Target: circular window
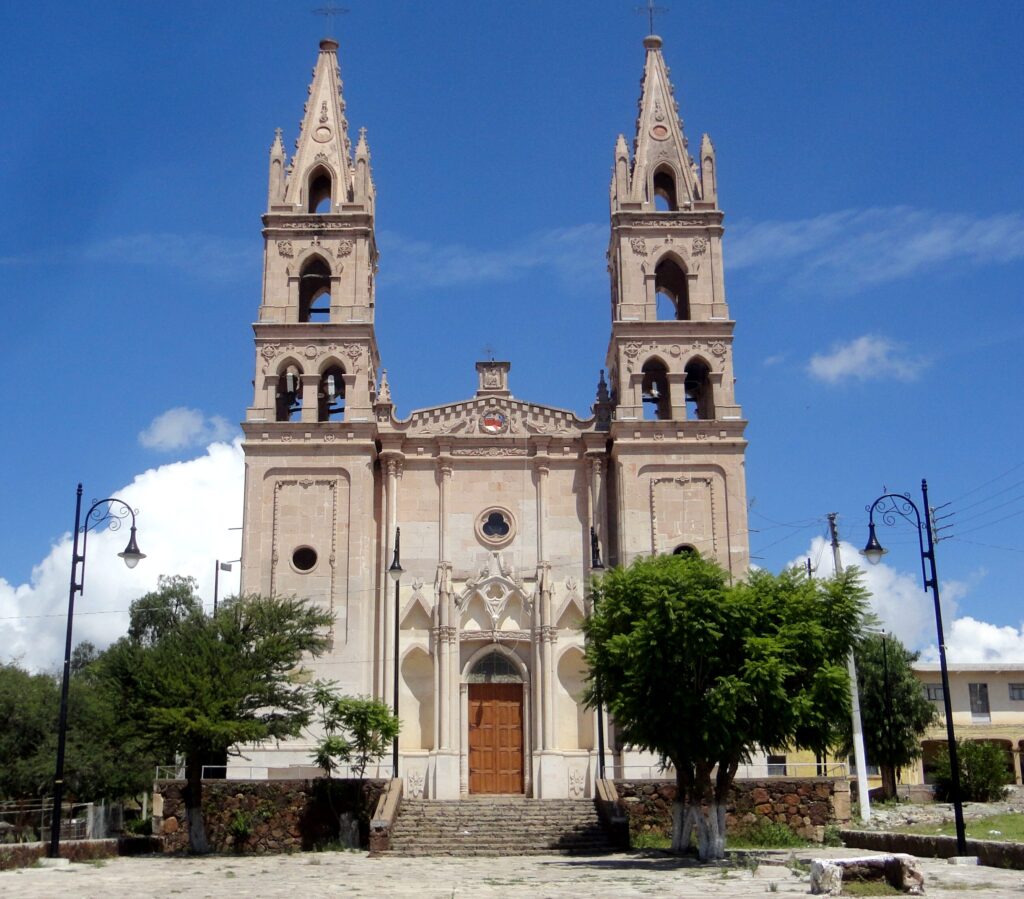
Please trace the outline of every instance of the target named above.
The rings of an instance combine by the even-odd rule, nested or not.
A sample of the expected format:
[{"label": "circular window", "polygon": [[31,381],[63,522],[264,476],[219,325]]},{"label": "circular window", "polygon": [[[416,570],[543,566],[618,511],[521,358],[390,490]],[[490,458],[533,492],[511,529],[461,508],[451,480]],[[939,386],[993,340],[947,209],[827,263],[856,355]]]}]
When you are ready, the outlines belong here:
[{"label": "circular window", "polygon": [[312,547],[304,546],[296,549],[293,554],[292,559],[292,563],[295,569],[304,572],[312,570],[316,565],[318,556],[316,552]]},{"label": "circular window", "polygon": [[479,515],[476,522],[476,529],[478,537],[486,544],[497,547],[503,546],[509,543],[515,535],[515,522],[510,512],[506,509],[493,507],[486,510]]}]

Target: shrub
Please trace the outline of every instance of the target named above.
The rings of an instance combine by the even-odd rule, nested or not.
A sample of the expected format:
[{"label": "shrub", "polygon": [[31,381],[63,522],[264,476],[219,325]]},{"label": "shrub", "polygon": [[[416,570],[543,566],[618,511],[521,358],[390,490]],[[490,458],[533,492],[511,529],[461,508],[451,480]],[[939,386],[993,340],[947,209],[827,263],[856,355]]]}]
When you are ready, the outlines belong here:
[{"label": "shrub", "polygon": [[[961,801],[988,802],[1002,800],[1007,792],[1006,785],[1010,780],[1007,764],[1006,750],[996,743],[980,741],[961,741],[956,742],[959,766],[961,793]],[[952,800],[952,774],[948,750],[943,746],[936,759],[935,769],[936,798],[948,801]]]}]

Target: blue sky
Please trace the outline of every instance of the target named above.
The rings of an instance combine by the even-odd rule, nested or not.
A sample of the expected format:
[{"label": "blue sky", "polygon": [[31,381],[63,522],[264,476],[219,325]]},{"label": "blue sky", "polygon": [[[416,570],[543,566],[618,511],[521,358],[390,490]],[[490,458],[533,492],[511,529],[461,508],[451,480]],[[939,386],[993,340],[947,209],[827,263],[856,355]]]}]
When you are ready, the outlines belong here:
[{"label": "blue sky", "polygon": [[[758,564],[774,569],[820,550],[826,512],[838,511],[844,539],[863,545],[867,504],[885,489],[914,492],[927,476],[935,503],[958,513],[937,554],[953,620],[964,619],[962,637],[1024,659],[1019,579],[1024,549],[1024,454],[1021,450],[1024,233],[1023,11],[1019,3],[724,3],[674,6],[658,23],[689,139],[710,131],[717,150],[720,202],[726,213],[726,289],[736,331],[737,395],[747,418],[751,548]],[[0,289],[5,315],[9,404],[0,450],[4,523],[0,552],[0,658],[6,620],[13,647],[60,638],[59,585],[77,480],[91,497],[127,488],[157,551],[130,581],[96,563],[86,589],[100,608],[82,632],[101,641],[119,628],[125,604],[160,573],[193,573],[209,593],[214,559],[237,556],[240,503],[237,449],[229,446],[251,397],[253,320],[259,303],[261,237],[269,144],[278,125],[291,148],[324,23],[303,4],[105,3],[44,2],[7,7],[0,67],[4,93],[0,158]],[[511,387],[518,397],[588,412],[608,336],[607,188],[616,134],[632,137],[646,28],[635,2],[358,3],[336,23],[350,126],[367,126],[378,197],[378,338],[399,412],[469,396],[485,345],[512,362]],[[910,591],[918,574],[915,538],[906,528],[879,534],[891,548],[887,577]],[[909,640],[927,646],[924,605]]]}]

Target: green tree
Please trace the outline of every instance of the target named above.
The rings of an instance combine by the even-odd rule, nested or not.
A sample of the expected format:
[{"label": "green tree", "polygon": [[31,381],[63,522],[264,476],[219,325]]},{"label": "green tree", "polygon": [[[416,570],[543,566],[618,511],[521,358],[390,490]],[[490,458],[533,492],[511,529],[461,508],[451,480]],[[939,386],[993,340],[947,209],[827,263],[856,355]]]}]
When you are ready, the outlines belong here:
[{"label": "green tree", "polygon": [[[898,771],[921,756],[921,737],[938,716],[937,709],[926,699],[920,681],[913,675],[912,664],[919,658],[919,653],[910,651],[897,639],[889,635],[865,634],[854,647],[865,750],[869,762],[880,765],[884,797],[895,798]],[[851,722],[848,716],[838,722],[840,751],[847,756],[853,752]]]},{"label": "green tree", "polygon": [[[76,800],[119,799],[137,795],[150,786],[155,765],[167,759],[146,751],[120,718],[116,698],[98,675],[98,654],[92,644],[82,643],[73,650],[69,691],[66,754],[64,772],[67,798]],[[0,666],[0,798],[26,798],[47,795],[53,786],[60,697],[60,677],[56,672],[32,674],[13,664]]]},{"label": "green tree", "polygon": [[865,597],[855,568],[830,581],[811,580],[795,569],[777,575],[753,571],[746,582],[730,586],[729,575],[713,562],[694,554],[639,559],[627,568],[615,568],[593,583],[594,611],[585,628],[591,677],[587,701],[593,706],[600,694],[626,743],[657,753],[676,770],[677,799],[673,807],[673,849],[683,851],[695,829],[701,859],[724,857],[726,800],[738,768],[755,751],[787,747],[824,752],[833,737],[832,720],[849,712],[849,693],[845,659],[861,626]]},{"label": "green tree", "polygon": [[202,812],[202,765],[207,758],[230,751],[237,743],[254,743],[297,736],[310,719],[311,693],[301,662],[306,655],[317,656],[328,646],[323,629],[333,621],[331,614],[294,599],[250,596],[227,600],[215,616],[208,616],[188,602],[162,605],[171,611],[154,630],[143,618],[162,606],[149,595],[133,603],[131,633],[109,649],[104,658],[104,676],[118,693],[122,715],[133,724],[145,745],[184,755],[186,775],[185,799],[190,849],[197,853],[209,852]]},{"label": "green tree", "polygon": [[[958,740],[956,744],[960,776],[961,800],[967,802],[992,802],[1002,800],[1007,794],[1006,785],[1012,782],[1012,760],[1007,749],[995,742],[978,740]],[[947,746],[942,746],[937,754],[935,768],[936,797],[950,802],[953,790],[950,759]]]},{"label": "green tree", "polygon": [[390,748],[400,729],[400,719],[393,715],[390,706],[380,701],[365,697],[350,697],[337,694],[333,682],[314,682],[313,700],[324,735],[313,755],[316,762],[329,776],[342,764],[350,764],[361,781],[369,763],[380,759]]}]

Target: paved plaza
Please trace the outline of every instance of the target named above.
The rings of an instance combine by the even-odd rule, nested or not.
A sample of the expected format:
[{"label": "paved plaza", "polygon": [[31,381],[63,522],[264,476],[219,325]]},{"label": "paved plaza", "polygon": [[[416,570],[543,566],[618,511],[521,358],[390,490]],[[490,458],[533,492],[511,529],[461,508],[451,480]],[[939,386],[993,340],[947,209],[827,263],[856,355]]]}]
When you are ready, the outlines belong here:
[{"label": "paved plaza", "polygon": [[[363,852],[331,852],[259,857],[161,857],[119,858],[100,863],[75,864],[59,869],[32,868],[0,873],[0,895],[20,899],[44,899],[59,895],[103,898],[182,894],[192,897],[315,897],[319,896],[414,897],[418,899],[514,896],[549,897],[762,897],[766,894],[808,895],[808,876],[785,866],[788,859],[806,862],[813,857],[837,857],[868,854],[856,849],[758,853],[761,863],[727,867],[707,866],[655,853],[628,853],[597,857],[538,856],[493,858],[370,858]],[[966,892],[992,899],[1024,895],[1024,872],[982,867],[957,867],[940,860],[922,860],[927,897],[952,897]]]}]

